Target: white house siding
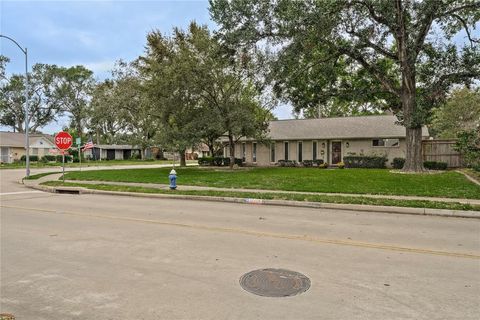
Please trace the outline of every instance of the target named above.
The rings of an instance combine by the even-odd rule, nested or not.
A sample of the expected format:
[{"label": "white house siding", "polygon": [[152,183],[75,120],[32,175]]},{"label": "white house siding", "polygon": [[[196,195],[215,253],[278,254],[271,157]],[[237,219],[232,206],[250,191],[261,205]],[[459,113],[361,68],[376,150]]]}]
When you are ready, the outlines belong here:
[{"label": "white house siding", "polygon": [[30,142],[30,153],[31,155],[35,155],[39,157],[39,159],[45,155],[46,155],[50,154],[50,150],[52,149],[56,149],[56,146],[51,142],[44,138],[38,138],[34,137],[32,142]]},{"label": "white house siding", "polygon": [[[303,160],[313,160],[313,141],[317,141],[317,159],[322,160],[332,165],[332,141],[340,141],[342,144],[342,158],[349,155],[377,155],[381,156],[385,155],[388,159],[387,166],[391,166],[394,157],[400,157],[405,158],[405,149],[406,151],[405,139],[399,138],[399,147],[373,147],[372,143],[373,139],[366,139],[345,139],[323,140],[301,140],[303,144]],[[278,141],[272,142],[275,146],[275,162],[270,162],[270,144],[265,145],[257,142],[257,161],[253,164],[253,141],[245,142],[246,150],[246,165],[270,166],[276,163],[280,160],[284,160],[284,143],[289,142],[289,160],[298,161],[298,140],[289,140],[287,141]],[[242,143],[237,143],[235,150],[235,154],[236,158],[242,158]]]},{"label": "white house siding", "polygon": [[123,160],[123,150],[115,150],[115,160]]},{"label": "white house siding", "polygon": [[[385,155],[388,159],[387,166],[390,166],[393,158],[398,157],[405,158],[406,156],[405,149],[406,151],[406,143],[404,138],[399,138],[399,147],[372,147],[373,139],[366,139],[344,140],[342,142],[342,155],[343,157],[347,155],[355,153],[357,155],[363,154],[368,155]],[[350,143],[349,144],[349,148],[346,147],[346,142]]]}]

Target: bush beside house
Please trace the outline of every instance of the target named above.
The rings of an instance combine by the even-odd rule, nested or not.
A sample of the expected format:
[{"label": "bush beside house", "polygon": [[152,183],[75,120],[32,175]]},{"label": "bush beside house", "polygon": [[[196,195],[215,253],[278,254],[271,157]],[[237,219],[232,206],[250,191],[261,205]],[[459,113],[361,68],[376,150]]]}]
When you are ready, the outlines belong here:
[{"label": "bush beside house", "polygon": [[345,156],[343,159],[344,164],[346,168],[386,168],[387,157],[383,156]]},{"label": "bush beside house", "polygon": [[445,162],[429,161],[425,161],[424,163],[424,167],[427,169],[432,170],[447,170],[448,164]]},{"label": "bush beside house", "polygon": [[[448,165],[446,162],[430,161],[426,161],[423,163],[425,168],[431,170],[447,170]],[[404,165],[405,161],[405,158],[394,158],[392,164],[393,168],[396,169],[402,169]]]},{"label": "bush beside house", "polygon": [[[198,158],[198,164],[201,166],[229,166],[230,164],[230,158],[226,157],[200,157],[202,158]],[[244,165],[243,164],[242,159],[236,158],[234,164],[240,166]]]}]

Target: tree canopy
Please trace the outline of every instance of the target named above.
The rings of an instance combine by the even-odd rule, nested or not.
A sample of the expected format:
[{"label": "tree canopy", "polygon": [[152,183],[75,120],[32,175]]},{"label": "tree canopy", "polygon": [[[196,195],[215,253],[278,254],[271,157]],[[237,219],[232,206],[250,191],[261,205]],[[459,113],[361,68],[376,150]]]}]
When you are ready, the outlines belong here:
[{"label": "tree canopy", "polygon": [[460,132],[473,130],[480,127],[480,88],[475,89],[461,88],[453,91],[449,96],[444,104],[434,110],[431,128],[432,133],[435,137],[442,138],[457,138]]},{"label": "tree canopy", "polygon": [[[468,84],[480,76],[480,56],[478,40],[473,37],[472,31],[480,17],[480,2],[465,0],[461,1],[413,0],[378,1],[369,0],[303,1],[284,0],[276,1],[244,1],[210,0],[212,17],[220,26],[219,32],[226,43],[253,51],[268,48],[272,51],[274,71],[272,76],[277,92],[293,103],[296,109],[314,108],[332,101],[379,104],[393,110],[406,128],[407,155],[404,171],[423,171],[421,151],[421,127],[429,121],[432,108],[439,105],[445,98],[452,85],[461,83]],[[467,43],[463,46],[452,40],[462,29],[467,38]]]},{"label": "tree canopy", "polygon": [[167,37],[156,31],[149,34],[146,56],[141,59],[143,63],[142,69],[145,74],[147,88],[151,95],[151,100],[155,108],[152,113],[161,120],[162,126],[160,132],[162,140],[173,148],[182,151],[201,142],[207,143],[209,147],[214,148],[214,141],[224,135],[228,137],[232,149],[234,142],[245,136],[257,136],[266,130],[265,124],[267,112],[261,105],[258,92],[252,82],[237,65],[237,60],[228,54],[217,40],[210,33],[206,27],[191,23],[187,32],[175,27],[172,37]]}]

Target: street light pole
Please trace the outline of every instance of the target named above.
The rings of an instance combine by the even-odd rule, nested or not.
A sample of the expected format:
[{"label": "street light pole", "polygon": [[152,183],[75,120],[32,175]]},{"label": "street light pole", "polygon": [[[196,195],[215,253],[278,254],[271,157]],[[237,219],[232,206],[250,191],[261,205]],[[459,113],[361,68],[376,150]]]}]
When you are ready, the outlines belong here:
[{"label": "street light pole", "polygon": [[30,159],[29,154],[30,156],[29,143],[29,110],[28,87],[28,53],[27,48],[23,49],[18,42],[11,38],[7,36],[0,34],[0,38],[5,38],[11,41],[24,53],[25,57],[25,138],[26,160],[26,177],[30,177]]}]

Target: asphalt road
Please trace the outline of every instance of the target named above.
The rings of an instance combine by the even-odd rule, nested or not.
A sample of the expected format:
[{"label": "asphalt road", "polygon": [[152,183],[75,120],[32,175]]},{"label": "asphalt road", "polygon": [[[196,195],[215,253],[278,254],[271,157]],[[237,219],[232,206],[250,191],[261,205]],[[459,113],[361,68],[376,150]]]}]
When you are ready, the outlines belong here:
[{"label": "asphalt road", "polygon": [[[0,313],[10,313],[21,319],[298,319],[478,319],[480,314],[480,220],[312,209],[194,201],[186,201],[93,195],[59,195],[32,191],[16,183],[23,174],[17,170],[1,170],[1,260]],[[293,297],[273,298],[257,296],[242,290],[238,279],[247,272],[262,268],[284,268],[302,273],[311,279],[311,288],[304,293]]]}]

